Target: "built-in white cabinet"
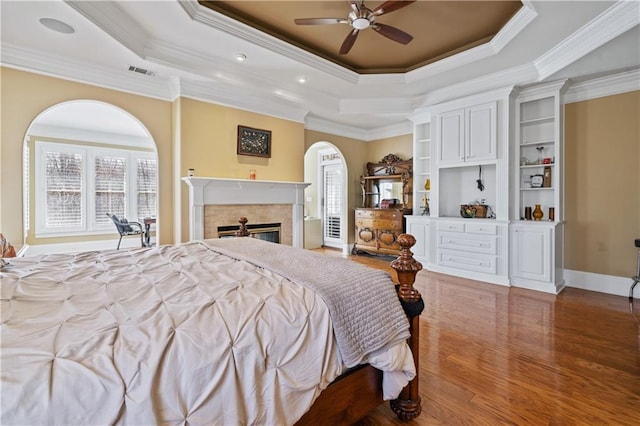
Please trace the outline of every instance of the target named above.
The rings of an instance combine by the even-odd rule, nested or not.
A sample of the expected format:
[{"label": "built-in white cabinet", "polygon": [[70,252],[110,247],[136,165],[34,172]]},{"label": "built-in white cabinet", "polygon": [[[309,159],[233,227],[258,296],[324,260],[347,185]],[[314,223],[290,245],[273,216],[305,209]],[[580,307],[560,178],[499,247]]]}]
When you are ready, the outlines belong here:
[{"label": "built-in white cabinet", "polygon": [[490,102],[463,108],[441,112],[437,115],[438,123],[437,141],[438,145],[438,165],[448,165],[482,161],[495,159],[497,154],[496,111],[496,102]]},{"label": "built-in white cabinet", "polygon": [[[564,285],[562,270],[563,171],[563,95],[567,84],[563,81],[523,88],[507,87],[450,101],[429,107],[414,116],[414,207],[412,216],[407,217],[407,231],[415,235],[417,242],[412,250],[428,270],[499,284],[517,286],[553,293],[559,292]],[[472,203],[486,204],[490,213],[486,218],[461,218],[460,205]],[[422,199],[428,200],[430,216],[423,216]],[[537,204],[543,213],[541,220],[533,220]]]},{"label": "built-in white cabinet", "polygon": [[562,221],[564,214],[562,210],[563,191],[563,107],[562,98],[566,84],[562,81],[522,90],[516,99],[515,118],[516,135],[514,152],[516,156],[513,160],[515,167],[514,174],[516,191],[513,205],[516,210],[512,214],[515,220],[533,220],[532,214],[538,204],[543,213],[542,220]]},{"label": "built-in white cabinet", "polygon": [[551,293],[559,293],[564,286],[562,263],[562,224],[557,222],[536,222],[526,223],[522,221],[517,223],[512,223],[510,229],[510,252],[511,268],[510,277],[511,285]]}]

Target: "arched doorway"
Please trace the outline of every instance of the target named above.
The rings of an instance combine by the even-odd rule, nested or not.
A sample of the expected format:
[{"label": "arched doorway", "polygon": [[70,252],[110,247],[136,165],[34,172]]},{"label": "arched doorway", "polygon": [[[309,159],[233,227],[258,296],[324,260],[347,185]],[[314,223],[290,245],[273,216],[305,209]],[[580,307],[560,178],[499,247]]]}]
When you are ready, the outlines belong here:
[{"label": "arched doorway", "polygon": [[[114,248],[115,226],[106,213],[113,213],[133,221],[157,215],[158,162],[156,144],[145,126],[128,112],[108,103],[91,100],[73,100],[53,105],[34,118],[25,135],[23,152],[24,222],[26,255]],[[123,240],[123,246],[137,246],[134,239]]]},{"label": "arched doorway", "polygon": [[[312,184],[305,190],[305,231],[306,247],[311,248],[323,246],[341,249],[346,255],[349,251],[347,233],[347,170],[346,163],[342,154],[338,148],[329,142],[323,141],[312,145],[305,154],[305,181]],[[312,221],[319,221],[319,232],[312,227]],[[311,235],[319,234],[319,237],[314,240],[307,238]]]}]

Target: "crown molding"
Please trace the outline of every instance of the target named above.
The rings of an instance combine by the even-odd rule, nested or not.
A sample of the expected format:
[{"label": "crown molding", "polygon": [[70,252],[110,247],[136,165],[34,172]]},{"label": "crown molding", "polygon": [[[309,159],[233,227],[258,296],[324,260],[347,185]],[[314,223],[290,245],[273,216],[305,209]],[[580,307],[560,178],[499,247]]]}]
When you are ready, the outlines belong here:
[{"label": "crown molding", "polygon": [[461,98],[475,95],[479,93],[487,93],[493,90],[499,90],[506,87],[538,82],[538,74],[533,64],[526,64],[520,66],[511,68],[506,70],[442,88],[414,97],[413,106],[414,111],[430,107],[434,105]]},{"label": "crown molding", "polygon": [[287,120],[303,123],[308,113],[308,110],[297,105],[293,105],[289,103],[278,102],[264,97],[249,88],[245,90],[239,90],[238,88],[207,82],[199,81],[181,80],[180,89],[180,96],[243,110]]},{"label": "crown molding", "polygon": [[307,116],[305,122],[305,129],[326,133],[339,136],[346,137],[363,141],[367,141],[367,130],[357,128],[328,120],[313,116]]},{"label": "crown molding", "polygon": [[191,19],[217,29],[246,41],[314,68],[353,84],[358,82],[359,74],[319,57],[270,35],[202,6],[195,0],[179,0],[179,4]]},{"label": "crown molding", "polygon": [[355,127],[314,116],[308,116],[305,121],[305,129],[321,132],[338,136],[351,138],[366,142],[409,134],[413,134],[413,126],[409,120],[404,120],[403,122],[374,129],[364,129]]},{"label": "crown molding", "polygon": [[534,61],[536,67],[542,80],[552,75],[601,46],[635,26],[640,24],[640,2],[634,1],[618,1],[612,6]]},{"label": "crown molding", "polygon": [[577,102],[634,91],[640,91],[640,68],[609,76],[597,78],[582,82],[575,83],[570,86],[564,97],[564,104]]},{"label": "crown molding", "polygon": [[1,43],[2,54],[0,63],[4,66],[34,73],[96,86],[144,96],[164,100],[172,100],[170,92],[171,83],[168,79],[157,76],[147,76],[125,70],[119,70],[94,65],[84,62],[77,61],[43,52],[19,47],[6,43]]},{"label": "crown molding", "polygon": [[405,76],[407,82],[410,83],[423,80],[454,69],[480,60],[485,59],[498,53],[516,36],[526,28],[535,18],[538,14],[530,1],[523,1],[523,6],[505,26],[487,43],[462,52],[409,72]]}]

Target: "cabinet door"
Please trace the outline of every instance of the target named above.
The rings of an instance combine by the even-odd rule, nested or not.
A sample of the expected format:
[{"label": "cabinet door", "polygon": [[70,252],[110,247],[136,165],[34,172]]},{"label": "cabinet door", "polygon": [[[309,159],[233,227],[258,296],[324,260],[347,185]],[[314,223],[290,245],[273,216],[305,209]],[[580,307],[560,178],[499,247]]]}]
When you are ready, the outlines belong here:
[{"label": "cabinet door", "polygon": [[430,234],[430,223],[423,221],[415,221],[407,219],[407,232],[415,237],[417,243],[411,248],[415,258],[422,262],[426,262],[429,256]]},{"label": "cabinet door", "polygon": [[464,110],[460,109],[440,114],[439,117],[438,158],[440,163],[459,163],[464,161]]},{"label": "cabinet door", "polygon": [[496,102],[484,104],[465,109],[465,133],[466,137],[465,142],[465,161],[477,161],[497,158],[496,111]]},{"label": "cabinet door", "polygon": [[529,226],[514,226],[511,233],[512,251],[512,275],[515,277],[540,281],[550,282],[551,278],[551,235],[552,229],[547,227]]}]

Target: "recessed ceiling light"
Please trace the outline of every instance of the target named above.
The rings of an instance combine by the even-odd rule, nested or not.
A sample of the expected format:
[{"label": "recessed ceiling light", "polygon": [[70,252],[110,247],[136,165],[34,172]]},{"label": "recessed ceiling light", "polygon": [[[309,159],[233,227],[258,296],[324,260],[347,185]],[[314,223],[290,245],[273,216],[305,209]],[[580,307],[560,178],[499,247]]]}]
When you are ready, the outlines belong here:
[{"label": "recessed ceiling light", "polygon": [[71,26],[66,23],[56,19],[50,18],[40,18],[39,21],[42,25],[54,31],[65,34],[70,34],[75,33],[75,29]]},{"label": "recessed ceiling light", "polygon": [[236,53],[235,55],[235,59],[239,62],[242,62],[246,60],[247,58],[248,57],[244,54],[240,53]]},{"label": "recessed ceiling light", "polygon": [[307,76],[303,75],[301,75],[296,78],[299,83],[302,84],[306,83],[308,80]]}]

